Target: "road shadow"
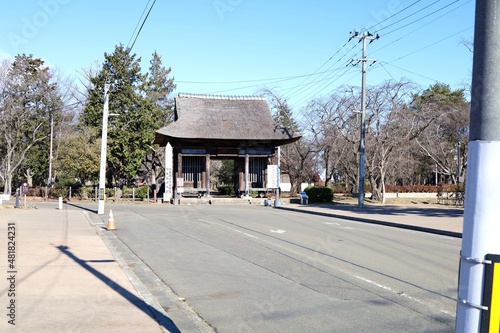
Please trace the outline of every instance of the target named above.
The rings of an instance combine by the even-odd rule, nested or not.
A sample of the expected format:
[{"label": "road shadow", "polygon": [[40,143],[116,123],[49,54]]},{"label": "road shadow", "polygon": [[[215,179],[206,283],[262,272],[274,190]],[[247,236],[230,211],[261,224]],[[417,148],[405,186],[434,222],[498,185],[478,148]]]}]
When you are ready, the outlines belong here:
[{"label": "road shadow", "polygon": [[71,206],[80,209],[84,210],[97,214],[97,209],[93,209],[80,205],[69,202],[70,201],[65,201],[64,203],[69,206]]},{"label": "road shadow", "polygon": [[58,249],[85,269],[95,276],[120,295],[147,315],[158,322],[160,326],[164,327],[168,332],[177,333],[181,332],[172,320],[165,315],[146,303],[141,299],[121,286],[105,275],[87,264],[89,262],[101,262],[103,261],[83,260],[79,258],[69,250],[69,247],[62,245],[55,247]]},{"label": "road shadow", "polygon": [[360,213],[368,215],[389,215],[394,216],[411,215],[415,215],[429,217],[463,217],[464,208],[447,208],[431,207],[417,206],[419,207],[388,205],[374,205],[366,204],[361,208],[354,204],[334,203],[336,204],[312,204],[308,206],[325,208],[337,211],[347,211],[356,213]]}]

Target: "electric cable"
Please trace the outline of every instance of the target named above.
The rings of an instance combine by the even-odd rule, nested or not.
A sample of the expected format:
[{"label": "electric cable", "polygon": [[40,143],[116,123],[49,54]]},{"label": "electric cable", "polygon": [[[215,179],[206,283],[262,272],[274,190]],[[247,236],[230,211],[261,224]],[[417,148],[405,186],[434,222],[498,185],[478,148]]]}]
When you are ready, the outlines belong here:
[{"label": "electric cable", "polygon": [[141,21],[146,11],[151,0],[148,0],[148,1],[140,17],[132,34],[130,38],[128,43],[127,44],[127,49],[128,49],[131,42],[134,36],[135,35]]},{"label": "electric cable", "polygon": [[[454,8],[430,21],[406,34],[399,38],[394,40],[388,44],[385,45],[371,52],[373,54],[394,44],[399,41],[403,38],[407,37],[412,34],[422,29],[423,28],[427,27],[432,23],[438,20],[456,10],[466,5],[473,0],[468,0],[463,4]],[[386,36],[385,34],[384,37]]]},{"label": "electric cable", "polygon": [[421,1],[422,0],[418,0],[416,1],[404,8],[392,15],[379,22],[368,28],[365,30],[369,31],[376,26],[377,26],[386,21],[396,16],[404,11],[409,8]]},{"label": "electric cable", "polygon": [[432,6],[440,1],[441,0],[436,0],[436,1],[422,8],[417,11],[412,13],[413,14],[408,15],[405,17],[384,27],[376,31],[378,33],[383,30],[387,29],[387,28],[392,26],[412,16],[417,14],[422,11]]},{"label": "electric cable", "polygon": [[455,1],[444,6],[428,14],[413,21],[395,29],[385,33],[384,36],[386,36],[394,32],[398,31],[423,19],[435,14],[436,13],[450,6],[459,1],[460,0],[455,0]]},{"label": "electric cable", "polygon": [[131,46],[128,50],[129,50],[129,53],[132,50],[137,40],[137,39],[141,32],[144,25],[148,18],[150,13],[156,2],[156,0],[154,0],[152,4],[139,29]]}]

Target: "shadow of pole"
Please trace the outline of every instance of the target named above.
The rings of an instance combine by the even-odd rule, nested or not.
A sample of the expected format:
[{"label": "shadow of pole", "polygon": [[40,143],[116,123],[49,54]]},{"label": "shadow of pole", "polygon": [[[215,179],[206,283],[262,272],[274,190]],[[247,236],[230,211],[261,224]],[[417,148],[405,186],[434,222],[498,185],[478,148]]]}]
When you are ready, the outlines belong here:
[{"label": "shadow of pole", "polygon": [[66,205],[75,207],[76,208],[77,208],[91,212],[97,214],[97,209],[91,209],[77,204],[71,203],[69,202],[70,201],[66,202]]},{"label": "shadow of pole", "polygon": [[146,303],[141,299],[118,284],[97,270],[87,264],[87,262],[108,262],[106,261],[88,261],[80,259],[71,252],[67,246],[62,245],[55,247],[59,250],[95,276],[131,303],[150,317],[158,322],[162,326],[170,332],[175,333],[182,333],[172,320],[151,306]]}]

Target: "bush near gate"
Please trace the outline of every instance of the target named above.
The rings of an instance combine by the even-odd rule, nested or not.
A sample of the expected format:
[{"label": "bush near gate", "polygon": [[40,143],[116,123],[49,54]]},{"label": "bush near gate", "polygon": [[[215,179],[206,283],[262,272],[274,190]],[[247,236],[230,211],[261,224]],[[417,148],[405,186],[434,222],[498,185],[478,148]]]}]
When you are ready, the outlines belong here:
[{"label": "bush near gate", "polygon": [[219,194],[224,195],[228,195],[232,196],[235,194],[234,185],[220,185],[222,186],[218,186],[217,188],[219,192]]},{"label": "bush near gate", "polygon": [[[148,195],[148,191],[150,191],[150,189],[148,185],[143,185],[135,188],[134,192],[135,198],[142,199],[146,199]],[[133,190],[131,187],[124,186],[123,189],[123,196],[128,198],[132,198]]]},{"label": "bush near gate", "polygon": [[333,189],[330,187],[311,186],[313,187],[307,187],[304,191],[308,196],[309,201],[310,203],[319,202],[332,202],[334,193]]}]

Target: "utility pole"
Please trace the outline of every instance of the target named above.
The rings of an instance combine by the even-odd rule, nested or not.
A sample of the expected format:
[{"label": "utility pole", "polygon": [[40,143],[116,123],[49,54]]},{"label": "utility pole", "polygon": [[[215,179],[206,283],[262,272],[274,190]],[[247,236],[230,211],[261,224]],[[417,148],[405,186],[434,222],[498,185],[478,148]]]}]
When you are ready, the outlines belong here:
[{"label": "utility pole", "polygon": [[107,131],[109,114],[108,105],[108,101],[109,97],[108,92],[111,84],[104,84],[104,102],[103,111],[102,134],[101,145],[100,168],[99,182],[98,201],[98,209],[97,214],[104,214],[105,196],[106,165],[107,143]]},{"label": "utility pole", "polygon": [[[53,115],[51,114],[50,134],[50,141],[49,160],[49,165],[48,178],[47,185],[50,187],[52,183],[52,169],[53,149],[53,124],[54,126],[53,119]],[[48,199],[48,190],[46,187],[46,196]]]},{"label": "utility pole", "polygon": [[363,42],[362,58],[357,61],[362,63],[362,86],[361,109],[360,141],[359,146],[359,180],[358,203],[358,208],[363,208],[365,195],[364,191],[365,175],[365,131],[366,123],[365,125],[366,111],[366,61],[376,61],[372,59],[367,59],[366,52],[367,40],[371,42],[379,38],[379,35],[374,36],[367,31],[366,31],[361,34],[354,32],[350,39],[355,38]]},{"label": "utility pole", "polygon": [[492,267],[492,261],[484,257],[488,254],[500,254],[500,243],[499,239],[500,229],[498,204],[500,200],[500,175],[499,170],[500,158],[500,97],[498,93],[500,89],[500,25],[497,20],[500,15],[500,7],[497,1],[476,0],[473,70],[471,96],[470,127],[469,136],[466,191],[458,295],[456,332],[465,333],[491,332],[499,330],[482,330],[481,323],[483,314],[492,314],[491,308],[483,299],[483,292],[486,284],[484,280],[486,267]]}]

